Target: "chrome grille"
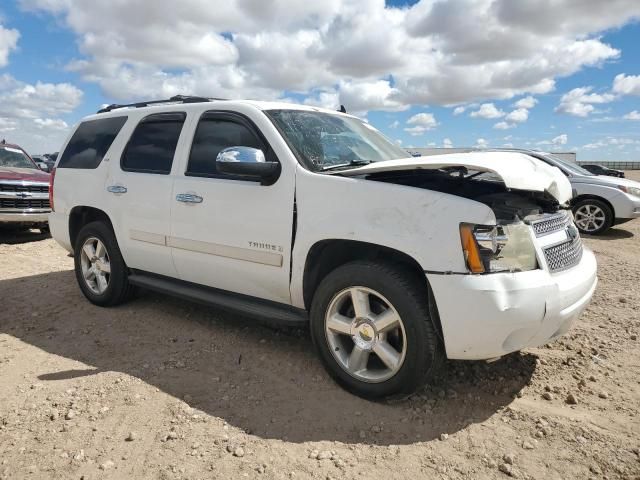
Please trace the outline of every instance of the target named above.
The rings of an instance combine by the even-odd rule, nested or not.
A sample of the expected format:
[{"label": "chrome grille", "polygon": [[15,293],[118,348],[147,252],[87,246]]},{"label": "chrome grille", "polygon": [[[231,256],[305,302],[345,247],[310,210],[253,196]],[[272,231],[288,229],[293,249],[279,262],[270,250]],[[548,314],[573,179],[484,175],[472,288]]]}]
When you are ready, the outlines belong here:
[{"label": "chrome grille", "polygon": [[9,183],[4,183],[0,182],[0,192],[18,192],[41,193],[48,193],[49,189],[49,186],[45,184],[31,184]]},{"label": "chrome grille", "polygon": [[583,250],[581,240],[577,235],[574,239],[570,239],[564,242],[543,249],[545,258],[549,269],[552,272],[558,272],[572,267],[579,263]]},{"label": "chrome grille", "polygon": [[50,207],[48,199],[24,199],[18,198],[12,199],[0,198],[0,209],[49,209]]},{"label": "chrome grille", "polygon": [[536,236],[539,237],[553,233],[564,229],[570,221],[570,216],[564,212],[563,212],[549,216],[544,216],[543,218],[536,220],[530,222]]}]

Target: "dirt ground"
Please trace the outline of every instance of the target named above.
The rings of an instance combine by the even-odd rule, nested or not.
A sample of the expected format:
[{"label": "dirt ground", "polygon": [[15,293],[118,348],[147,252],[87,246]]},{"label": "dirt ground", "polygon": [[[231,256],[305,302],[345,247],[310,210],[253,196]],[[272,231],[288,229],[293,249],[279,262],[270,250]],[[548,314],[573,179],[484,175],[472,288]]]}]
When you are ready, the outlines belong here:
[{"label": "dirt ground", "polygon": [[536,479],[640,479],[640,238],[640,219],[612,229],[606,236],[584,240],[598,256],[600,282],[592,304],[567,336],[544,348],[527,350],[490,364],[482,362],[450,362],[440,382],[407,400],[391,404],[366,402],[339,389],[322,369],[306,331],[280,331],[207,308],[151,293],[118,308],[104,309],[88,304],[76,286],[72,260],[53,240],[33,232],[20,235],[0,234],[0,479],[96,479],[100,478],[205,479],[410,479],[515,478]]}]

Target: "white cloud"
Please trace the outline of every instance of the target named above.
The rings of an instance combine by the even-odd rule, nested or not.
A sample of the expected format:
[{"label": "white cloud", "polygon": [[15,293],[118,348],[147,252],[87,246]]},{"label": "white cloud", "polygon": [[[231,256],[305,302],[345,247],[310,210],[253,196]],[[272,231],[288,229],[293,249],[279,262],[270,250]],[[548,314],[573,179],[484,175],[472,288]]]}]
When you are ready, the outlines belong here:
[{"label": "white cloud", "polygon": [[532,109],[538,102],[538,100],[531,96],[527,96],[527,97],[522,98],[516,102],[515,102],[514,106],[518,109]]},{"label": "white cloud", "polygon": [[579,87],[572,90],[561,97],[560,103],[554,111],[580,117],[586,117],[595,110],[594,104],[602,104],[611,102],[615,99],[615,95],[608,93],[600,94],[594,93],[590,93],[594,87]]},{"label": "white cloud", "polygon": [[444,138],[443,141],[443,148],[453,148],[453,142],[448,138]]},{"label": "white cloud", "polygon": [[487,148],[489,144],[487,140],[483,138],[478,138],[475,145],[476,148]]},{"label": "white cloud", "polygon": [[640,75],[635,76],[631,75],[627,76],[624,74],[620,74],[615,77],[612,90],[615,93],[625,95],[640,95]]},{"label": "white cloud", "polygon": [[0,67],[5,67],[8,63],[8,59],[10,52],[16,49],[18,40],[21,34],[15,29],[8,29],[0,24]]},{"label": "white cloud", "polygon": [[399,127],[400,126],[400,122],[398,120],[394,120],[389,126],[389,128],[395,129]]},{"label": "white cloud", "polygon": [[58,117],[72,111],[78,107],[82,99],[83,93],[76,87],[67,83],[56,84],[39,82],[32,84],[22,82],[7,74],[0,75],[0,131],[7,137],[7,141],[18,143],[32,153],[41,153],[58,150],[68,131],[69,127],[66,122]]},{"label": "white cloud", "polygon": [[315,92],[336,92],[349,111],[387,110],[396,111],[415,105],[451,105],[551,92],[556,79],[618,57],[620,52],[603,42],[599,33],[624,24],[639,14],[640,6],[624,0],[596,1],[555,0],[553,21],[549,21],[547,8],[540,8],[535,0],[523,0],[514,5],[508,0],[455,0],[447,2],[420,1],[410,7],[390,7],[382,0],[328,0],[321,2],[302,2],[295,0],[232,0],[213,3],[209,0],[189,0],[185,2],[163,2],[161,8],[153,0],[90,2],[83,0],[19,0],[22,9],[48,13],[74,33],[81,55],[68,66],[79,72],[85,80],[97,83],[110,98],[124,100],[181,93],[240,98],[280,99],[287,91],[313,97]]},{"label": "white cloud", "polygon": [[466,108],[467,107],[461,106],[457,106],[453,111],[453,115],[456,116],[461,114],[465,112]]},{"label": "white cloud", "polygon": [[581,149],[588,150],[592,150],[604,148],[617,148],[620,150],[625,150],[627,147],[632,146],[640,145],[640,140],[623,137],[607,137],[604,139],[602,139],[595,142],[586,144],[581,147]]},{"label": "white cloud", "polygon": [[568,135],[566,134],[561,134],[561,135],[554,137],[550,142],[554,145],[566,145],[568,141]]},{"label": "white cloud", "polygon": [[429,113],[420,113],[414,115],[407,120],[407,124],[415,126],[403,129],[414,136],[422,135],[426,132],[435,128],[438,124],[433,114]]},{"label": "white cloud", "polygon": [[623,119],[628,120],[640,120],[640,112],[636,110],[633,111],[623,116]]},{"label": "white cloud", "polygon": [[529,114],[529,110],[525,108],[519,108],[514,110],[508,114],[504,119],[509,122],[522,123],[527,121]]},{"label": "white cloud", "polygon": [[494,124],[493,128],[496,129],[505,130],[513,128],[516,126],[515,124],[506,122],[504,121],[502,121],[495,124]]},{"label": "white cloud", "polygon": [[474,118],[479,117],[487,119],[492,119],[499,118],[505,115],[503,111],[496,108],[496,106],[492,103],[483,103],[479,109],[470,113],[470,117]]}]

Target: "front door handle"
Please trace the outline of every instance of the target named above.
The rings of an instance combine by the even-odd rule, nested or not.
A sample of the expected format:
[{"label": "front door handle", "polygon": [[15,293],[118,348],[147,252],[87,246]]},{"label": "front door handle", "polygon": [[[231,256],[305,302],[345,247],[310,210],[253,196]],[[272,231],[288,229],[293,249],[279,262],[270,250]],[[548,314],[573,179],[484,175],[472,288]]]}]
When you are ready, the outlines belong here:
[{"label": "front door handle", "polygon": [[125,186],[119,185],[112,185],[107,187],[107,191],[111,193],[118,194],[123,194],[127,192],[127,188]]},{"label": "front door handle", "polygon": [[184,193],[176,195],[176,200],[180,202],[187,203],[198,204],[203,202],[203,198],[202,197],[195,194],[187,193]]}]

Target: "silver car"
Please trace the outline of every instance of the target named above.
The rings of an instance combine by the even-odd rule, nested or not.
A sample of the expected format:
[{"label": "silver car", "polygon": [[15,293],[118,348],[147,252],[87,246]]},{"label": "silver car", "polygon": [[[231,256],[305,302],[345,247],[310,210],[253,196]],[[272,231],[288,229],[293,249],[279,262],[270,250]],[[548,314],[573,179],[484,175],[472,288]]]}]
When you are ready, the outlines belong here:
[{"label": "silver car", "polygon": [[575,219],[575,223],[581,233],[594,235],[601,234],[608,230],[612,225],[626,222],[635,218],[640,218],[640,183],[629,179],[595,175],[576,164],[559,158],[550,153],[534,151],[522,151],[560,169],[568,178],[574,191],[574,197],[572,201],[572,208]]}]

